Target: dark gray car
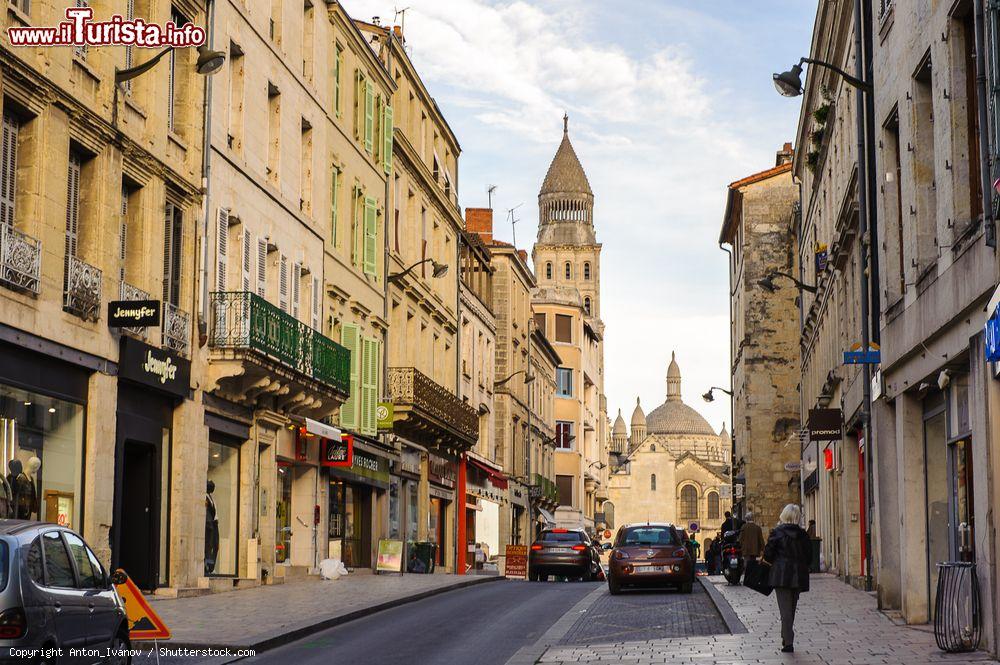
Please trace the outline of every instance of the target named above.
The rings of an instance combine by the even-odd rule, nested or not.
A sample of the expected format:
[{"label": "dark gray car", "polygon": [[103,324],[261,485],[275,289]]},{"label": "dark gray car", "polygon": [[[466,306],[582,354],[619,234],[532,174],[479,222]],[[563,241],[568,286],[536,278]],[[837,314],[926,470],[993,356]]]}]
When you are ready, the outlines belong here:
[{"label": "dark gray car", "polygon": [[72,531],[54,524],[0,519],[0,662],[9,659],[21,662],[73,664],[106,663],[129,663],[128,623],[123,604],[101,563],[79,535]]}]

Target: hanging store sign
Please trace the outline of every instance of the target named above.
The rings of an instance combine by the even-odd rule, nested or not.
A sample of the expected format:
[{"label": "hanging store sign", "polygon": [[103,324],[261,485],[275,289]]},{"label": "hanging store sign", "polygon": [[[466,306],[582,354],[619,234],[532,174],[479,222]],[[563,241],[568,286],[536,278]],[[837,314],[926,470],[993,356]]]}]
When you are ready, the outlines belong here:
[{"label": "hanging store sign", "polygon": [[116,328],[132,328],[159,327],[161,319],[161,300],[131,300],[129,301],[111,301],[108,305],[108,326]]},{"label": "hanging store sign", "polygon": [[810,440],[815,441],[833,441],[842,439],[843,417],[841,409],[809,409],[808,426]]},{"label": "hanging store sign", "polygon": [[825,244],[816,244],[815,249],[815,267],[817,275],[826,270],[828,263],[828,246]]},{"label": "hanging store sign", "polygon": [[456,474],[455,465],[449,461],[431,454],[429,457],[429,471],[428,476],[431,481],[445,487],[452,488],[455,486]]},{"label": "hanging store sign", "polygon": [[880,349],[878,345],[870,342],[868,351],[863,350],[861,344],[855,343],[850,351],[845,351],[843,355],[843,364],[878,364],[881,362]]},{"label": "hanging store sign", "polygon": [[998,287],[987,307],[989,317],[985,324],[984,332],[985,352],[985,359],[990,362],[1000,362],[1000,287]]},{"label": "hanging store sign", "polygon": [[376,409],[377,425],[378,432],[392,432],[394,419],[394,404],[391,402],[379,402]]},{"label": "hanging store sign", "polygon": [[328,467],[350,467],[353,465],[354,449],[353,445],[354,438],[351,434],[342,434],[339,439],[326,439],[324,442],[324,450],[321,465]]},{"label": "hanging store sign", "polygon": [[133,381],[178,397],[187,397],[190,391],[190,382],[191,362],[171,350],[154,347],[131,337],[123,336],[121,340],[118,371],[119,377]]}]

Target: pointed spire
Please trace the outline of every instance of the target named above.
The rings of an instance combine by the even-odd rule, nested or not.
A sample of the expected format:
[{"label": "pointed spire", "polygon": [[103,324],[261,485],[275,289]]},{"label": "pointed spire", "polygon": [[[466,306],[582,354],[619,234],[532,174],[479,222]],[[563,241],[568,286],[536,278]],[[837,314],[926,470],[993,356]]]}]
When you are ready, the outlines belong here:
[{"label": "pointed spire", "polygon": [[568,113],[564,113],[564,135],[568,134]]},{"label": "pointed spire", "polygon": [[672,351],[672,358],[668,367],[667,378],[667,401],[682,401],[681,390],[681,374],[679,366],[676,360],[676,353]]}]

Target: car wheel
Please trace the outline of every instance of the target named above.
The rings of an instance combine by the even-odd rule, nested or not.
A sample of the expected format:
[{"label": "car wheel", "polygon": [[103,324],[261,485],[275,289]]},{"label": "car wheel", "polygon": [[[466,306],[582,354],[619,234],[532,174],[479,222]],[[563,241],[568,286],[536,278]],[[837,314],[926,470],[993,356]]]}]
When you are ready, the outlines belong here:
[{"label": "car wheel", "polygon": [[590,568],[587,568],[584,573],[579,579],[583,582],[589,582],[593,581],[594,577],[593,572]]},{"label": "car wheel", "polygon": [[127,634],[119,633],[113,639],[110,648],[108,657],[105,660],[106,665],[130,665],[132,660],[130,652],[131,648],[130,640]]},{"label": "car wheel", "polygon": [[546,574],[539,573],[538,576],[538,580],[541,582],[547,582],[550,575]]},{"label": "car wheel", "polygon": [[608,577],[608,581],[609,593],[612,595],[616,595],[620,594],[621,590],[621,585],[611,577]]},{"label": "car wheel", "polygon": [[532,571],[529,571],[527,576],[528,580],[529,581],[533,582],[537,582],[538,580],[538,574]]},{"label": "car wheel", "polygon": [[693,582],[689,580],[688,582],[682,583],[679,588],[680,592],[684,594],[691,594],[693,591]]}]

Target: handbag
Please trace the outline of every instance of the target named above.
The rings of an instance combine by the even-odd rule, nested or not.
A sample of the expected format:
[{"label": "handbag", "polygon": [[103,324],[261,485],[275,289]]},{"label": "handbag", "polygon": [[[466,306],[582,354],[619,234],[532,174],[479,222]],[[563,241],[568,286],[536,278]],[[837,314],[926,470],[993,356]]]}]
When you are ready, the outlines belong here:
[{"label": "handbag", "polygon": [[744,577],[743,585],[768,597],[772,593],[773,589],[769,581],[770,566],[762,564],[758,559],[752,559],[747,561]]}]

